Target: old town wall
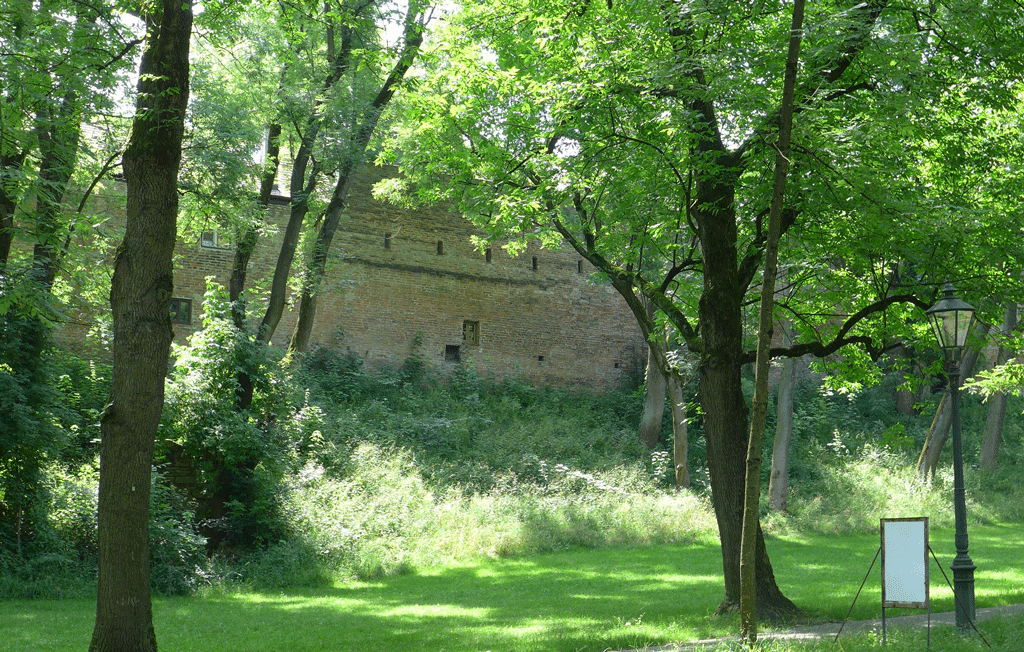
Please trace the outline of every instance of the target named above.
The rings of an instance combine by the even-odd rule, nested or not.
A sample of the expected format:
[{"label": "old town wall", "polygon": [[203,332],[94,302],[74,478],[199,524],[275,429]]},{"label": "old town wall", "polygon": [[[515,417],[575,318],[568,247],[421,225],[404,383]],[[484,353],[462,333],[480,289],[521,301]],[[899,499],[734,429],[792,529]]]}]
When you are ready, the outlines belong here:
[{"label": "old town wall", "polygon": [[[481,252],[470,239],[479,232],[460,215],[440,207],[404,209],[375,200],[370,185],[392,171],[371,167],[352,187],[348,209],[333,243],[320,296],[311,343],[353,352],[370,367],[401,364],[414,354],[441,371],[456,364],[471,364],[481,374],[497,377],[520,377],[541,383],[608,388],[643,369],[646,353],[641,333],[624,302],[608,283],[595,282],[591,265],[569,249],[551,250],[532,244],[524,254],[514,258],[497,245]],[[174,304],[176,341],[181,342],[199,326],[207,276],[227,284],[234,255],[233,245],[209,229],[200,237],[179,241],[176,258]],[[286,198],[275,197],[267,216],[270,235],[262,239],[250,263],[247,292],[250,318],[259,321],[290,209]],[[290,301],[271,343],[285,346],[294,328],[296,313]],[[301,251],[292,269],[293,277],[300,267]]]}]

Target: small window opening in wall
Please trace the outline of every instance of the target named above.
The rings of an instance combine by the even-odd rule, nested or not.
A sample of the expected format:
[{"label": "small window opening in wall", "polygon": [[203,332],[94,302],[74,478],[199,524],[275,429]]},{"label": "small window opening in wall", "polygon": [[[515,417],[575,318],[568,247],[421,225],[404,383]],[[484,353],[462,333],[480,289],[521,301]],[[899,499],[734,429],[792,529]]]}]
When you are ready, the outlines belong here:
[{"label": "small window opening in wall", "polygon": [[191,314],[191,300],[182,298],[172,298],[170,309],[172,323],[186,325],[191,325],[192,321]]},{"label": "small window opening in wall", "polygon": [[534,256],[532,259],[532,268],[535,272],[538,268],[538,257]]},{"label": "small window opening in wall", "polygon": [[577,269],[578,273],[583,273],[583,261],[584,260],[580,259],[577,264]]},{"label": "small window opening in wall", "polygon": [[460,345],[445,345],[445,362],[460,363],[461,361]]},{"label": "small window opening in wall", "polygon": [[217,230],[209,230],[201,232],[200,241],[200,246],[207,248],[218,248],[219,246]]},{"label": "small window opening in wall", "polygon": [[537,358],[538,362],[543,362],[544,360],[544,355],[538,355]]},{"label": "small window opening in wall", "polygon": [[492,249],[488,248],[485,251],[485,260],[488,264],[492,262]]},{"label": "small window opening in wall", "polygon": [[443,241],[439,240],[437,242],[437,255],[443,255],[444,251],[443,246]]},{"label": "small window opening in wall", "polygon": [[470,321],[468,320],[463,322],[463,342],[469,345],[479,345],[480,338],[479,323],[478,321]]},{"label": "small window opening in wall", "polygon": [[620,368],[620,361],[616,360],[615,362],[614,360],[614,368]]},{"label": "small window opening in wall", "polygon": [[390,249],[391,247],[391,240],[392,234],[389,232],[385,232],[384,237],[384,248],[386,249]]}]

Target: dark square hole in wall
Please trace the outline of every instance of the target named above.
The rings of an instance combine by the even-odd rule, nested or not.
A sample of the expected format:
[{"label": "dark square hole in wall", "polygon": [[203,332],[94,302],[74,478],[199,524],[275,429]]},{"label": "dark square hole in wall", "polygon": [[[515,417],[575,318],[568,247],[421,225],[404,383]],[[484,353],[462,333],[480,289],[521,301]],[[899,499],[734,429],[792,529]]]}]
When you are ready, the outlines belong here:
[{"label": "dark square hole in wall", "polygon": [[460,363],[461,361],[461,354],[459,345],[445,345],[445,362]]},{"label": "dark square hole in wall", "polygon": [[543,362],[544,360],[544,355],[538,355],[537,358],[538,362]]}]

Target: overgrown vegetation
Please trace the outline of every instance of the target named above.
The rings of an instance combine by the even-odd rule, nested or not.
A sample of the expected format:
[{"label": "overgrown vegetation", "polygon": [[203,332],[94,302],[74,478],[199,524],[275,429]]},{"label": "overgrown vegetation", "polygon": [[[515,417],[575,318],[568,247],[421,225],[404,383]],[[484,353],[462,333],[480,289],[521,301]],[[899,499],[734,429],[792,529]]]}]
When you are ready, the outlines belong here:
[{"label": "overgrown vegetation", "polygon": [[[398,368],[366,370],[352,354],[317,348],[298,362],[278,359],[233,325],[224,292],[210,287],[204,326],[187,345],[176,349],[155,468],[151,526],[153,589],[160,594],[186,594],[209,586],[298,587],[394,575],[486,557],[517,556],[570,548],[715,541],[715,525],[708,498],[703,444],[698,418],[691,429],[694,490],[678,492],[670,486],[670,426],[666,418],[661,449],[650,455],[638,442],[635,433],[643,391],[632,385],[601,396],[579,389],[537,388],[515,380],[480,377],[469,364],[450,368],[443,375],[414,354]],[[769,534],[875,532],[879,517],[928,515],[936,527],[952,526],[950,470],[927,482],[916,474],[913,463],[932,413],[928,404],[915,417],[896,417],[886,386],[849,394],[830,392],[808,383],[798,389],[789,514],[764,514]],[[7,535],[0,550],[0,597],[87,596],[94,591],[98,421],[105,399],[106,367],[52,350],[46,360],[46,397],[35,409],[55,434],[38,457],[39,490],[32,495],[35,524],[16,542]],[[1017,416],[1007,421],[1000,470],[995,474],[969,473],[969,515],[981,523],[1021,520],[1022,424]],[[969,464],[974,461],[984,406],[965,396],[965,429]],[[257,387],[252,403],[240,404],[240,368]],[[17,481],[9,454],[0,473],[7,488]],[[9,512],[11,489],[1,499]],[[6,420],[7,430],[25,424]]]}]

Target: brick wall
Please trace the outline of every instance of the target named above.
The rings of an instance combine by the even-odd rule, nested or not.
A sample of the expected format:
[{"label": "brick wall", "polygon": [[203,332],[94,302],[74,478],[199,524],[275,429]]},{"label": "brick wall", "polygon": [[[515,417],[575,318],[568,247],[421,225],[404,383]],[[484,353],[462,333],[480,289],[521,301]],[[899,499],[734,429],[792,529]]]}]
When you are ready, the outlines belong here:
[{"label": "brick wall", "polygon": [[[373,167],[360,177],[352,188],[348,213],[335,236],[318,305],[312,343],[351,350],[369,365],[399,365],[414,352],[414,340],[420,339],[419,353],[427,363],[442,369],[453,365],[455,355],[485,375],[524,377],[536,382],[609,388],[647,360],[643,337],[625,303],[609,284],[597,284],[590,278],[593,268],[569,248],[553,251],[532,244],[527,252],[513,259],[501,247],[493,246],[489,258],[470,243],[475,228],[457,214],[439,208],[403,209],[374,200],[369,188],[388,171]],[[190,300],[192,326],[175,324],[176,341],[181,341],[198,326],[207,275],[227,284],[233,259],[230,242],[211,248],[195,240],[179,242],[175,266],[175,298]],[[276,198],[267,215],[274,234],[262,240],[252,258],[248,275],[250,318],[259,322],[288,214],[287,199]],[[296,318],[290,302],[271,342],[283,346],[288,343]],[[476,333],[463,340],[466,321]],[[300,268],[301,252],[296,257],[293,274]]]}]

